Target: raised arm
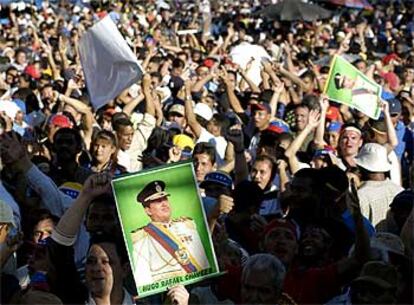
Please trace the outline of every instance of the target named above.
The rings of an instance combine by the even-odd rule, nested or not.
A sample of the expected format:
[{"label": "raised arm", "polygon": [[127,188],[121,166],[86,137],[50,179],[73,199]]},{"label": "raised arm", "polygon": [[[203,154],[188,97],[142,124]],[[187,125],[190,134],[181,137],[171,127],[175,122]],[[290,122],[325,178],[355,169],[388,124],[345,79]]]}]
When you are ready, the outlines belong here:
[{"label": "raised arm", "polygon": [[152,94],[151,89],[151,77],[148,73],[143,76],[142,83],[142,90],[145,100],[146,104],[145,105],[145,113],[146,113],[154,117],[155,117],[155,108]]},{"label": "raised arm", "polygon": [[235,89],[233,84],[229,80],[227,72],[223,66],[219,74],[224,84],[226,89],[226,93],[228,97],[229,103],[235,113],[243,113],[244,111],[239,100],[234,92]]},{"label": "raised arm", "polygon": [[318,148],[322,148],[327,144],[324,139],[325,128],[326,116],[327,111],[329,107],[329,101],[327,97],[323,95],[322,94],[319,100],[319,101],[321,108],[321,114],[318,126],[317,127],[315,135],[314,143]]},{"label": "raised arm", "polygon": [[123,108],[123,112],[130,116],[135,108],[145,99],[145,97],[143,93],[140,93],[137,97],[132,99],[129,103],[125,104],[125,105]]},{"label": "raised arm", "polygon": [[319,123],[320,113],[315,110],[311,110],[309,114],[308,124],[306,126],[292,142],[285,152],[285,156],[289,159],[289,164],[293,175],[298,169],[299,171],[299,166],[296,155],[303,143],[309,134],[317,127]]},{"label": "raised arm", "polygon": [[270,104],[271,110],[271,118],[273,119],[276,115],[278,103],[280,97],[282,92],[284,89],[284,84],[283,82],[279,82],[278,84],[273,86],[273,94],[269,104]]},{"label": "raised arm", "polygon": [[233,144],[235,157],[235,166],[234,170],[235,174],[235,185],[236,185],[243,181],[248,179],[249,172],[247,163],[245,155],[245,150],[244,146],[243,133],[240,125],[231,128],[228,133],[226,139]]},{"label": "raised arm", "polygon": [[193,107],[193,103],[191,95],[191,82],[186,80],[185,85],[185,90],[186,94],[185,103],[185,114],[187,122],[187,123],[198,139],[200,136],[202,131],[202,127],[200,123],[197,121],[196,116],[194,113]]},{"label": "raised arm", "polygon": [[295,74],[280,66],[279,69],[280,72],[282,76],[283,76],[290,79],[293,82],[299,86],[302,90],[306,92],[309,88],[308,87],[303,81],[302,79]]},{"label": "raised arm", "polygon": [[48,63],[52,71],[52,76],[54,80],[57,80],[60,76],[59,72],[56,65],[53,55],[53,50],[51,46],[47,40],[46,39],[46,43],[42,42],[39,40],[40,45],[47,55],[47,57]]},{"label": "raised arm", "polygon": [[55,229],[57,233],[68,238],[72,238],[76,236],[80,228],[87,210],[89,206],[93,199],[103,194],[111,192],[110,180],[110,176],[106,173],[101,173],[90,176],[85,182],[82,190],[77,199],[73,203],[69,209],[65,212],[59,221]]},{"label": "raised arm", "polygon": [[211,70],[210,73],[196,82],[192,87],[192,92],[196,93],[201,91],[205,84],[212,80],[214,77],[215,76],[213,72]]},{"label": "raised arm", "polygon": [[59,38],[58,45],[59,53],[61,57],[62,61],[62,69],[65,70],[69,68],[69,62],[66,54],[67,50],[67,42],[66,38],[65,41],[61,35]]},{"label": "raised arm", "polygon": [[242,77],[242,78],[247,84],[250,88],[250,90],[254,93],[260,93],[261,91],[257,85],[248,77],[247,73],[250,68],[251,67],[246,67],[246,70],[244,70],[240,67],[238,67],[238,71]]},{"label": "raised arm", "polygon": [[[60,94],[56,91],[55,90],[54,94],[57,95],[57,100],[61,102],[63,103],[61,104],[67,104],[73,107],[77,111],[83,115],[83,119],[85,124],[84,135],[84,140],[87,148],[89,149],[92,137],[93,132],[93,128],[94,116],[90,108],[86,105],[80,101],[76,99]],[[74,83],[74,81],[70,79],[69,83],[70,82]]]},{"label": "raised arm", "polygon": [[42,200],[43,205],[53,214],[60,217],[72,202],[72,198],[61,192],[53,181],[36,167],[29,159],[24,146],[20,143],[15,136],[5,135],[1,141],[2,149],[1,156],[3,164],[8,164],[26,177],[28,185],[39,195]]},{"label": "raised arm", "polygon": [[386,126],[387,132],[387,136],[388,140],[386,144],[387,152],[390,153],[398,144],[398,138],[394,127],[392,121],[391,116],[389,110],[389,103],[385,101],[381,101],[381,107],[383,111],[384,115],[384,118]]}]

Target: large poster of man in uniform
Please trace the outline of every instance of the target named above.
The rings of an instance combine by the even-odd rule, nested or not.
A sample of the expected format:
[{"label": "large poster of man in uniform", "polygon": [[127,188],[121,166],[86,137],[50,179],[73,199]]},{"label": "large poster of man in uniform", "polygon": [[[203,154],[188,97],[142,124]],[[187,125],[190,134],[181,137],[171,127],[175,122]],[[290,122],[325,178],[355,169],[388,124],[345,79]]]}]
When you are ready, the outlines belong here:
[{"label": "large poster of man in uniform", "polygon": [[180,283],[184,285],[197,282],[219,273],[217,262],[208,228],[206,217],[197,188],[192,162],[183,162],[120,177],[113,180],[113,188],[117,204],[118,211],[138,293],[142,297],[165,291],[170,287]]}]

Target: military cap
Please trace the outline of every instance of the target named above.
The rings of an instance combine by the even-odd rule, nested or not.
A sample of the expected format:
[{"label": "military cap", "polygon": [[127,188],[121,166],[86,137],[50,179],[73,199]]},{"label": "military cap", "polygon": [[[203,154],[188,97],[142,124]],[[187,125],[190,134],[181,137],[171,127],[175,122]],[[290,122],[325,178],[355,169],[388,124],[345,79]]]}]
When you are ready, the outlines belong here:
[{"label": "military cap", "polygon": [[137,197],[137,201],[140,202],[144,205],[150,201],[158,199],[170,195],[169,193],[165,191],[165,184],[164,182],[160,180],[156,180],[149,183],[138,193]]}]

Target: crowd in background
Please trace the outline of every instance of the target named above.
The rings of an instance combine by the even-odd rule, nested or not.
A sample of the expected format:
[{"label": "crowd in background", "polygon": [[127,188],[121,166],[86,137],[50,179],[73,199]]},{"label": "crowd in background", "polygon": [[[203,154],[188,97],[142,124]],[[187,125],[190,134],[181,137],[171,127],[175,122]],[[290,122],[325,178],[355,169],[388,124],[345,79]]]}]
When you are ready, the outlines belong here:
[{"label": "crowd in background", "polygon": [[[309,22],[268,19],[256,13],[272,1],[50,1],[0,3],[0,147],[1,151],[0,214],[1,304],[8,304],[315,304],[413,304],[414,138],[414,4],[408,1],[375,1],[370,11],[334,6],[327,1],[318,3],[335,9],[331,18]],[[145,298],[137,298],[110,183],[113,176],[192,159],[219,265],[224,274],[192,286],[174,286],[167,293]],[[138,58],[144,72],[142,79],[97,110],[91,106],[78,49],[82,34],[108,14]],[[339,54],[382,87],[380,119],[375,120],[343,104],[333,102],[323,93],[329,70],[330,58]],[[242,67],[231,56],[232,48],[252,45],[265,49],[270,58],[261,60],[257,78],[250,77],[255,58]]]}]

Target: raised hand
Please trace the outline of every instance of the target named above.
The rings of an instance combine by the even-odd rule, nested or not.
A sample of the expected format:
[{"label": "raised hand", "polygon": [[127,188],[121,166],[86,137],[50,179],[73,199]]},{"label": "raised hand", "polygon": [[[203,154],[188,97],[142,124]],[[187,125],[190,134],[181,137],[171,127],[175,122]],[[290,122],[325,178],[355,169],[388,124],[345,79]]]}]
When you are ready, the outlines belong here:
[{"label": "raised hand", "polygon": [[182,150],[178,147],[174,146],[170,148],[168,152],[169,156],[169,161],[172,162],[178,162],[181,158]]},{"label": "raised hand", "polygon": [[111,191],[111,176],[108,172],[105,172],[101,173],[92,175],[85,181],[84,186],[82,190],[82,195],[87,197],[91,200],[103,194],[112,192]]},{"label": "raised hand", "polygon": [[329,107],[330,106],[328,97],[327,96],[323,94],[322,96],[321,94],[319,101],[321,108],[322,112],[325,113],[326,113]]},{"label": "raised hand", "polygon": [[385,115],[389,115],[390,114],[389,111],[389,104],[388,102],[383,100],[379,100],[379,106]]},{"label": "raised hand", "polygon": [[240,151],[244,149],[244,144],[243,133],[240,125],[236,125],[231,127],[226,136],[226,139],[232,143],[234,147],[235,151]]},{"label": "raised hand", "polygon": [[317,127],[319,123],[320,117],[320,112],[316,110],[312,110],[309,112],[308,123],[308,124],[312,129]]},{"label": "raised hand", "polygon": [[167,293],[167,297],[170,304],[179,305],[188,305],[189,300],[189,296],[190,296],[186,288],[182,285],[178,285],[170,288]]},{"label": "raised hand", "polygon": [[2,161],[5,164],[11,164],[23,159],[23,158],[27,158],[27,156],[25,148],[19,141],[15,133],[13,131],[10,136],[10,134],[4,134],[1,140],[1,148],[0,152]]},{"label": "raised hand", "polygon": [[272,88],[275,93],[281,94],[283,91],[285,87],[285,84],[281,81],[279,82],[275,85]]},{"label": "raised hand", "polygon": [[234,200],[232,197],[222,194],[220,196],[219,194],[218,200],[219,210],[220,214],[227,214],[233,209],[234,205]]}]

